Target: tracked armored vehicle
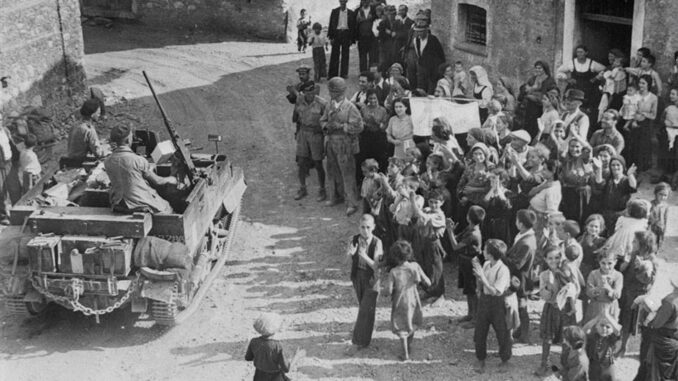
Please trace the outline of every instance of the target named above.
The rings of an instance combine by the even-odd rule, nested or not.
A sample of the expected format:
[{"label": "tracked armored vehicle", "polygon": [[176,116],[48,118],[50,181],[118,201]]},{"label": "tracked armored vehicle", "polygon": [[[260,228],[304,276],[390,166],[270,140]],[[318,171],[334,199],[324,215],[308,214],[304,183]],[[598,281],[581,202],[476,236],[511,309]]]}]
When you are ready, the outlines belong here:
[{"label": "tracked armored vehicle", "polygon": [[[225,155],[192,155],[169,123],[158,101],[175,149],[173,164],[156,164],[156,173],[163,177],[182,172],[189,186],[184,195],[173,205],[175,214],[134,213],[122,214],[112,211],[106,186],[102,184],[102,163],[86,162],[79,168],[64,169],[46,174],[10,211],[11,224],[0,233],[0,261],[5,308],[8,312],[19,315],[38,314],[50,303],[56,303],[71,310],[98,318],[119,308],[131,305],[132,312],[146,313],[159,325],[174,325],[184,320],[195,310],[228,258],[231,244],[235,239],[241,202],[246,186],[242,169],[233,166]],[[133,151],[151,154],[157,146],[155,133],[147,131],[136,131]],[[58,194],[63,202],[52,202]]]}]

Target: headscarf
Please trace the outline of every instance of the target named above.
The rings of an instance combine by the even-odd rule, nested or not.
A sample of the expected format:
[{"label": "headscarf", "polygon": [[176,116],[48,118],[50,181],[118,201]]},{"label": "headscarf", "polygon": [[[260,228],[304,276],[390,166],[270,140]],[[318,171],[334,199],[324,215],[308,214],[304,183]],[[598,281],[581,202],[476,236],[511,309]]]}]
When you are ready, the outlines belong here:
[{"label": "headscarf", "polygon": [[404,70],[402,65],[401,64],[396,62],[397,63],[392,64],[389,69],[389,75],[391,71],[391,70],[395,68],[399,69],[402,76],[404,74]]},{"label": "headscarf", "polygon": [[257,318],[254,323],[253,326],[256,331],[263,336],[269,336],[273,335],[279,331],[282,325],[282,318],[278,314],[272,313],[264,313]]},{"label": "headscarf", "polygon": [[472,155],[474,151],[478,149],[482,151],[485,156],[485,160],[487,163],[490,159],[490,151],[488,147],[485,143],[479,142],[475,144],[474,144],[470,151]]},{"label": "headscarf", "polygon": [[489,80],[489,79],[488,75],[486,71],[482,66],[477,65],[470,68],[469,72],[473,72],[476,76],[477,80],[477,85],[482,87],[483,86],[489,87],[493,92],[493,86]]},{"label": "headscarf", "polygon": [[536,61],[534,65],[535,66],[539,65],[540,66],[543,68],[544,72],[547,77],[551,77],[551,75],[550,66],[544,61],[543,61],[539,60],[541,61]]},{"label": "headscarf", "polygon": [[510,78],[503,76],[499,76],[499,80],[502,84],[505,89],[506,87],[507,92],[511,95],[515,97],[512,80]]}]

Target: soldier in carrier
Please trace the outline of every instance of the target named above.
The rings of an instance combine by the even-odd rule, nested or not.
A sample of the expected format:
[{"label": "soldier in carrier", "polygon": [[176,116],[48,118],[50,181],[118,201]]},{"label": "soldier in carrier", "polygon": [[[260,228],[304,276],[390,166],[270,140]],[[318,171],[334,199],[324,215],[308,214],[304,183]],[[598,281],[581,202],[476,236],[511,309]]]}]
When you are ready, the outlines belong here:
[{"label": "soldier in carrier", "polygon": [[147,160],[133,152],[130,147],[132,140],[132,133],[129,127],[124,125],[118,125],[111,130],[110,141],[116,144],[116,148],[110,156],[104,160],[104,165],[111,182],[111,187],[109,196],[113,210],[125,213],[140,212],[163,213],[172,213],[173,210],[169,202],[160,196],[157,190],[166,185],[175,186],[179,183],[176,177],[162,177],[155,174]]}]

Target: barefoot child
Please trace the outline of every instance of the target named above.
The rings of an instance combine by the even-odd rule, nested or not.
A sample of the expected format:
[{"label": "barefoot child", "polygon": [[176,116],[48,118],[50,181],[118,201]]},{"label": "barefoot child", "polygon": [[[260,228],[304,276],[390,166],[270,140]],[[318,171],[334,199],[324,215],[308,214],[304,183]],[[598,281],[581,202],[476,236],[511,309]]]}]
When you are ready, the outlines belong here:
[{"label": "barefoot child", "polygon": [[657,184],[654,190],[654,199],[652,200],[648,220],[649,228],[655,235],[657,239],[657,250],[660,250],[664,240],[667,223],[668,211],[668,206],[667,201],[671,193],[671,189],[670,185],[662,181],[661,183]]},{"label": "barefoot child", "polygon": [[490,326],[494,329],[499,345],[499,352],[502,363],[500,368],[505,369],[512,354],[511,332],[507,326],[505,299],[505,293],[509,289],[511,277],[508,267],[504,264],[507,247],[505,243],[497,239],[489,239],[485,244],[484,257],[486,262],[481,266],[477,256],[472,259],[474,276],[478,279],[478,305],[474,335],[475,351],[478,362],[477,373],[485,373],[485,360],[487,356],[487,338]]},{"label": "barefoot child", "polygon": [[360,233],[352,237],[346,255],[351,258],[351,280],[358,299],[359,309],[357,320],[354,329],[352,343],[361,347],[367,347],[371,340],[374,324],[377,297],[378,293],[378,268],[383,252],[381,240],[372,234],[375,227],[374,218],[371,214],[364,214],[360,220]]},{"label": "barefoot child", "polygon": [[308,41],[308,29],[311,25],[311,18],[307,14],[306,9],[301,9],[299,18],[297,22],[297,32],[298,30],[297,40],[298,52],[302,52],[305,53]]},{"label": "barefoot child", "polygon": [[585,348],[586,336],[584,331],[578,326],[573,325],[563,328],[563,337],[561,357],[561,363],[562,369],[559,371],[563,381],[588,381],[589,360],[586,353]]},{"label": "barefoot child", "polygon": [[616,254],[604,250],[599,256],[599,268],[592,271],[588,276],[586,286],[586,293],[589,299],[585,314],[584,322],[589,322],[605,311],[615,319],[619,317],[619,309],[618,300],[621,296],[624,280],[622,274],[613,268],[616,263]]},{"label": "barefoot child", "polygon": [[557,297],[562,288],[572,281],[566,275],[572,276],[569,274],[564,274],[561,265],[563,254],[560,248],[556,247],[552,247],[546,250],[545,259],[547,267],[539,276],[540,297],[544,302],[540,323],[540,334],[542,341],[542,350],[541,363],[539,369],[535,372],[539,376],[545,376],[549,373],[549,369],[548,365],[551,343],[555,341],[554,339],[562,337],[563,326],[576,325],[576,318],[569,303],[566,304],[563,310],[559,309],[557,303]]},{"label": "barefoot child", "polygon": [[456,237],[454,231],[456,225],[451,219],[447,219],[447,223],[448,235],[453,252],[458,256],[458,287],[462,289],[467,299],[467,315],[459,320],[468,324],[463,328],[473,328],[475,319],[477,306],[476,283],[476,278],[473,273],[472,259],[481,256],[482,239],[480,225],[483,221],[485,217],[485,211],[482,207],[474,205],[470,207],[467,216],[468,226]]},{"label": "barefoot child", "polygon": [[418,264],[412,261],[412,246],[406,241],[400,240],[395,242],[389,251],[389,258],[392,262],[392,268],[389,273],[388,291],[391,296],[391,325],[393,333],[399,337],[403,351],[402,360],[409,360],[410,351],[415,332],[418,326],[422,324],[423,315],[417,287],[418,283],[423,283],[426,287],[430,286],[430,281]]},{"label": "barefoot child", "polygon": [[290,371],[291,363],[285,360],[283,352],[283,348],[280,341],[274,339],[273,336],[281,329],[282,321],[281,317],[274,313],[264,313],[254,321],[254,329],[262,336],[252,339],[249,343],[245,357],[245,361],[253,361],[256,370],[254,376],[254,381],[267,380],[284,380],[288,378],[284,375]]},{"label": "barefoot child", "polygon": [[589,376],[591,381],[621,381],[615,366],[615,353],[619,344],[619,336],[621,327],[615,318],[603,311],[595,318],[582,327],[587,334],[586,350],[589,360]]}]

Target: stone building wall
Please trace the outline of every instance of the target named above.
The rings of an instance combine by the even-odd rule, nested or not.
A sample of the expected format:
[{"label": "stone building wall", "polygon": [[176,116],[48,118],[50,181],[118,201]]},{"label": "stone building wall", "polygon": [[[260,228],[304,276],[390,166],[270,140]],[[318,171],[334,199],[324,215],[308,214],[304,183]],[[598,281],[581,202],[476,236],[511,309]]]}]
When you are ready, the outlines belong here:
[{"label": "stone building wall", "polygon": [[[449,61],[461,60],[467,69],[474,65],[481,65],[488,70],[491,79],[495,79],[500,75],[512,78],[516,81],[525,81],[535,61],[543,60],[552,65],[559,60],[562,42],[562,0],[432,0],[432,33],[439,38],[445,49]],[[487,13],[487,43],[485,47],[466,43],[463,28],[460,23],[459,4],[467,4],[485,9]]]},{"label": "stone building wall", "polygon": [[674,64],[674,52],[678,50],[678,27],[676,24],[676,17],[678,14],[678,1],[672,0],[646,0],[645,15],[643,38],[643,46],[649,47],[653,52],[657,60],[656,68],[665,82]]},{"label": "stone building wall", "polygon": [[[575,0],[432,0],[432,32],[440,38],[450,61],[460,60],[464,62],[467,69],[471,66],[478,64],[486,68],[494,81],[500,74],[513,79],[514,85],[523,84],[528,77],[535,61],[544,59],[551,67],[552,71],[563,62],[563,39],[566,3]],[[678,32],[673,15],[678,15],[678,0],[636,0],[643,10],[642,20],[634,19],[634,28],[638,25],[642,25],[642,45],[650,48],[657,59],[656,68],[665,82],[674,63],[673,53],[678,50]],[[464,43],[464,30],[459,26],[464,24],[460,17],[460,4],[474,5],[487,10],[487,44],[485,48]],[[574,31],[573,47],[582,40],[582,33],[589,33],[582,28],[579,18],[575,16],[572,27]],[[615,46],[629,53],[630,46]],[[606,58],[606,55],[599,52],[599,56]]]},{"label": "stone building wall", "polygon": [[145,23],[179,27],[192,27],[197,26],[225,32],[235,32],[268,39],[281,40],[285,38],[286,25],[285,0],[136,0],[136,6],[140,15]]},{"label": "stone building wall", "polygon": [[39,96],[44,103],[62,103],[69,99],[72,94],[84,88],[85,77],[83,66],[84,53],[78,0],[26,0],[20,1],[0,0],[0,77],[10,76],[9,87],[0,90],[0,109],[17,109]]}]

